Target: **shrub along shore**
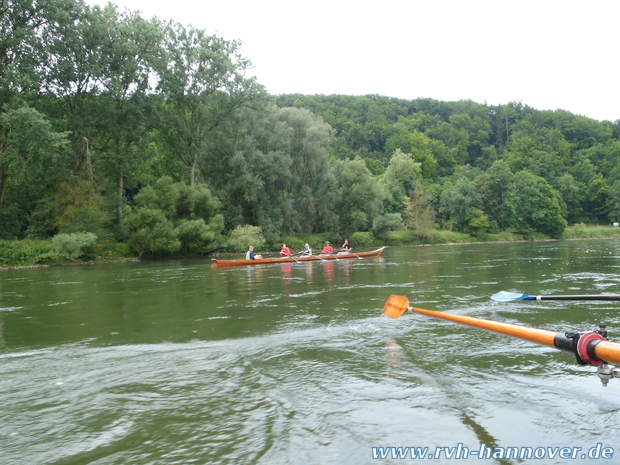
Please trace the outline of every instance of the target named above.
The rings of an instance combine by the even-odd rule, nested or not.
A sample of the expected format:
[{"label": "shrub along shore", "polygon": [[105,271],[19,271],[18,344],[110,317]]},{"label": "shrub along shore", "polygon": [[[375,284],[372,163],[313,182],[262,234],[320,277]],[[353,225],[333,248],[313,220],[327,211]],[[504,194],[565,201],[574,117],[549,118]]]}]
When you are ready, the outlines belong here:
[{"label": "shrub along shore", "polygon": [[[0,240],[0,269],[80,265],[170,259],[193,258],[243,254],[245,251],[235,250],[231,247],[224,247],[216,254],[202,256],[172,255],[144,255],[140,258],[125,244],[101,239],[79,252],[55,243],[51,240]],[[416,246],[460,244],[494,242],[514,242],[556,240],[607,239],[620,238],[620,227],[606,226],[596,226],[580,224],[565,229],[562,239],[553,239],[541,233],[528,233],[506,232],[476,236],[450,231],[431,231],[422,238],[414,231],[396,231],[377,238],[372,232],[354,233],[350,240],[355,249],[367,249],[382,246]],[[283,241],[294,251],[302,249],[305,243],[309,243],[315,250],[320,250],[327,239],[338,247],[339,241],[327,234],[284,236]],[[281,244],[269,244],[260,253],[278,253]]]}]

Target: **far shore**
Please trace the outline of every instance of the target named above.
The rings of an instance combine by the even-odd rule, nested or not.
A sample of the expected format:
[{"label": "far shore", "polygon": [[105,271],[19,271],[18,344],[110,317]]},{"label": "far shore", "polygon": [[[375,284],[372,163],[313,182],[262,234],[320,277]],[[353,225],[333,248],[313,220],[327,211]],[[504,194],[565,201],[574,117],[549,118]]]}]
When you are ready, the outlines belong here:
[{"label": "far shore", "polygon": [[[243,256],[245,252],[239,253],[219,253],[201,257],[176,257],[154,258],[126,258],[110,260],[91,260],[82,262],[76,261],[69,263],[40,264],[30,265],[6,266],[0,267],[0,271],[61,267],[113,264],[136,262],[146,262],[201,258],[206,259],[228,257]],[[525,239],[486,241],[455,242],[437,243],[411,244],[403,244],[388,246],[389,248],[412,247],[447,246],[464,245],[486,244],[495,243],[512,243],[535,242],[554,242],[567,241],[590,240],[604,240],[617,239],[620,237],[614,236],[608,237],[578,237],[558,239],[546,238],[548,239]],[[364,249],[373,249],[373,247],[364,247]],[[275,253],[265,251],[262,253]]]}]

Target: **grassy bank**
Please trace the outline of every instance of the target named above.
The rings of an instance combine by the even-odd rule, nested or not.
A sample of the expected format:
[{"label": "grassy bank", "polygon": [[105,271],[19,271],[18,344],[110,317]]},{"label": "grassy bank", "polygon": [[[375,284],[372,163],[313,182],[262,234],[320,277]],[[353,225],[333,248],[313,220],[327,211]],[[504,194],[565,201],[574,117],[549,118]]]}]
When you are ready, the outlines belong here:
[{"label": "grassy bank", "polygon": [[[137,259],[138,255],[131,251],[127,245],[111,241],[99,241],[85,253],[78,257],[67,257],[54,248],[51,240],[30,240],[14,241],[0,240],[0,269],[39,266],[57,266],[75,264],[116,262]],[[431,231],[422,236],[413,231],[396,231],[377,238],[370,232],[355,233],[351,237],[351,242],[356,249],[371,248],[385,245],[390,246],[404,246],[477,243],[482,242],[509,242],[551,240],[548,236],[538,233],[528,233],[506,232],[476,236],[450,231]],[[597,226],[581,224],[566,228],[562,240],[593,239],[620,238],[620,227],[606,226]],[[340,243],[328,234],[286,236],[282,239],[293,250],[301,250],[306,242],[316,249],[320,249],[328,239],[336,246]],[[279,248],[279,244],[273,244],[267,248],[266,252],[276,252]],[[223,252],[234,253],[234,250],[224,250]]]}]

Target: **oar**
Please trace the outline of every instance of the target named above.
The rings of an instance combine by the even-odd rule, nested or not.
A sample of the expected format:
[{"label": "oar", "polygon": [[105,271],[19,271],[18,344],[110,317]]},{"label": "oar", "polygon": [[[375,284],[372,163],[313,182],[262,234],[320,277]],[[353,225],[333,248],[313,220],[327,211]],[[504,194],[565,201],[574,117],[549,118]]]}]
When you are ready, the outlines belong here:
[{"label": "oar", "polygon": [[[309,254],[311,255],[305,255],[305,257],[314,258],[316,260],[327,261],[317,256],[313,255]],[[297,252],[297,254],[302,254],[305,252],[303,251],[299,251],[301,252]]]},{"label": "oar", "polygon": [[[359,259],[363,259],[363,258],[356,254],[350,251],[348,251],[348,253],[353,255],[357,257]],[[346,251],[346,249],[343,249],[343,251]]]},{"label": "oar", "polygon": [[555,348],[566,352],[575,354],[580,363],[598,366],[605,362],[611,362],[620,363],[620,344],[609,341],[599,334],[594,332],[589,332],[581,334],[575,332],[555,333],[551,331],[459,315],[410,307],[407,297],[392,295],[388,299],[383,309],[383,313],[390,318],[396,318],[409,311],[466,325],[530,341]]},{"label": "oar", "polygon": [[292,254],[288,255],[287,256],[287,257],[292,259],[296,262],[299,263],[301,263],[300,261],[295,258],[294,258]]},{"label": "oar", "polygon": [[538,296],[532,296],[525,294],[514,292],[502,291],[491,296],[491,299],[502,302],[528,300],[536,300],[540,301],[545,300],[599,300],[616,301],[620,300],[620,295],[572,295]]}]

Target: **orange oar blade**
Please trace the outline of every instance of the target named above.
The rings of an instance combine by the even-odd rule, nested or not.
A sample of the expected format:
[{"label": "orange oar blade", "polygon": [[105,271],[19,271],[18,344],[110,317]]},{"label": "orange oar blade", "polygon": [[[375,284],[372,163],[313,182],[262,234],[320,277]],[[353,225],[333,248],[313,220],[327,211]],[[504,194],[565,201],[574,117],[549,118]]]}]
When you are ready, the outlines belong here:
[{"label": "orange oar blade", "polygon": [[405,313],[409,308],[409,302],[407,298],[403,296],[392,295],[388,299],[383,309],[383,313],[387,316],[391,318],[397,318]]}]

